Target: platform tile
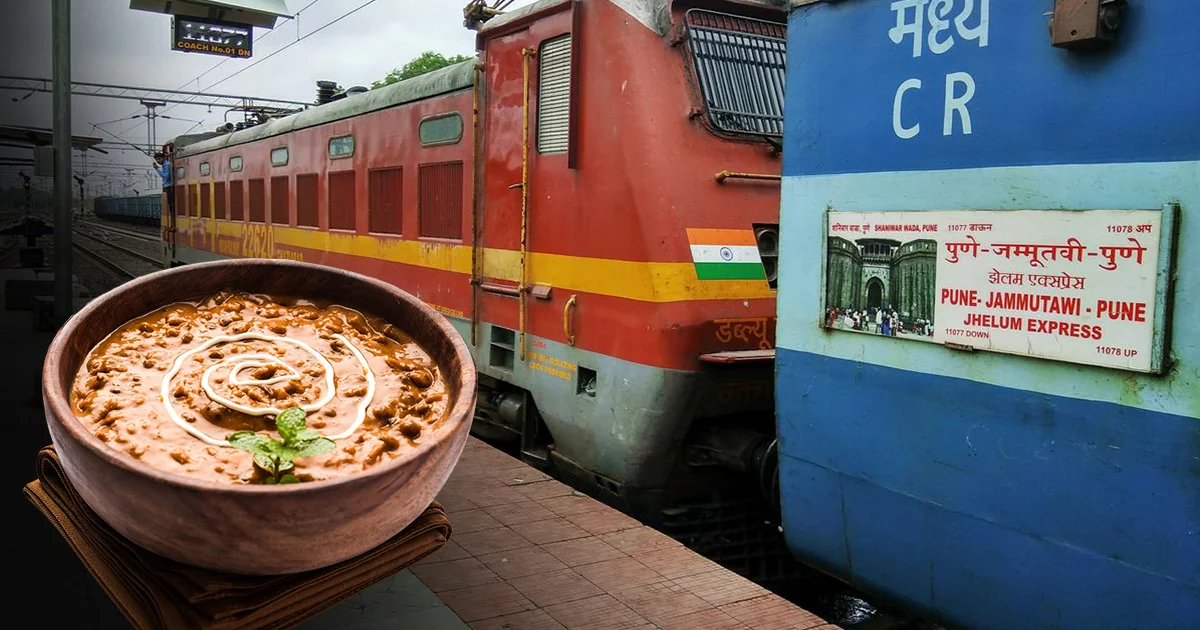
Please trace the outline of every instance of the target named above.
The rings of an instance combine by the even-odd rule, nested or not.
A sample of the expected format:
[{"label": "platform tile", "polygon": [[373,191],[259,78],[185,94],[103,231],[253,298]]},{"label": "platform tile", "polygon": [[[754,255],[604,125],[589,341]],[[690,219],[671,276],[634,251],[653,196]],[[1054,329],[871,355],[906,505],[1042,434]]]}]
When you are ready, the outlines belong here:
[{"label": "platform tile", "polygon": [[475,586],[488,583],[501,581],[501,577],[486,566],[477,558],[469,558],[437,563],[415,565],[412,569],[413,573],[435,593]]},{"label": "platform tile", "polygon": [[609,509],[605,510],[588,511],[572,514],[565,518],[582,529],[592,534],[605,534],[626,529],[636,528],[642,526],[640,522],[616,510]]},{"label": "platform tile", "polygon": [[744,624],[718,609],[707,608],[692,613],[668,618],[657,623],[662,630],[756,630]]},{"label": "platform tile", "polygon": [[581,575],[608,593],[651,584],[666,581],[664,577],[630,557],[621,557],[604,561],[578,566],[575,570]]},{"label": "platform tile", "polygon": [[438,595],[462,620],[468,623],[494,617],[498,617],[535,609],[535,605],[506,582],[495,582],[476,586],[443,592]]},{"label": "platform tile", "polygon": [[666,577],[672,579],[690,576],[722,569],[720,565],[706,558],[683,546],[677,546],[636,554],[638,561]]},{"label": "platform tile", "polygon": [[513,580],[509,583],[541,609],[555,605],[605,594],[602,590],[572,569],[567,568],[543,574],[529,576]]},{"label": "platform tile", "polygon": [[555,518],[557,515],[533,500],[528,500],[488,507],[484,510],[498,522],[510,527],[514,525]]},{"label": "platform tile", "polygon": [[721,610],[755,630],[835,630],[836,626],[826,629],[827,623],[818,617],[773,594],[720,606]]},{"label": "platform tile", "polygon": [[615,598],[643,617],[661,627],[666,621],[679,616],[706,610],[715,610],[712,606],[680,586],[668,581],[662,581],[629,588],[613,593]]},{"label": "platform tile", "polygon": [[541,610],[531,610],[474,622],[469,627],[473,630],[566,630],[564,626],[556,621],[547,613]]},{"label": "platform tile", "polygon": [[533,575],[543,574],[548,572],[568,568],[562,562],[547,552],[536,546],[526,546],[485,555],[477,559],[506,581]]},{"label": "platform tile", "polygon": [[496,552],[532,545],[532,543],[509,528],[501,526],[501,527],[468,533],[460,535],[454,533],[454,538],[466,552],[476,557]]},{"label": "platform tile", "polygon": [[589,537],[588,532],[578,527],[563,517],[554,518],[515,525],[510,528],[536,545],[541,545],[575,539]]},{"label": "platform tile", "polygon": [[625,554],[602,541],[592,537],[547,544],[542,547],[569,567],[577,567],[592,563],[624,557]]},{"label": "platform tile", "polygon": [[654,625],[609,595],[604,594],[588,598],[547,607],[546,612],[557,621],[570,630],[631,630],[654,629]]},{"label": "platform tile", "polygon": [[713,571],[674,579],[674,582],[690,591],[714,606],[720,607],[729,604],[771,594],[768,590],[736,574],[724,569],[718,569]]}]

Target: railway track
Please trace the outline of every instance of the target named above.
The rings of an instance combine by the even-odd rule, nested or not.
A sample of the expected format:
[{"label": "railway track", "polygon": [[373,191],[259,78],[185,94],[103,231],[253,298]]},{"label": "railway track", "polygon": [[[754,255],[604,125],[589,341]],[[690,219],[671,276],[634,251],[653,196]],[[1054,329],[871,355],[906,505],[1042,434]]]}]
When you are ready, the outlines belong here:
[{"label": "railway track", "polygon": [[106,247],[114,249],[119,251],[126,255],[131,256],[140,260],[154,265],[160,268],[163,266],[160,258],[143,253],[122,245],[100,238],[95,235],[79,230],[72,230],[76,235],[80,235],[102,244]]},{"label": "railway track", "polygon": [[[98,233],[76,229],[72,231],[77,238],[72,239],[72,245],[100,274],[87,274],[93,277],[84,284],[95,291],[102,292],[109,290],[127,281],[146,274],[161,270],[164,266],[161,260],[144,252],[133,249],[128,246],[113,241],[129,238],[123,235],[106,234],[102,236]],[[140,239],[143,244],[150,244],[146,239]],[[106,225],[99,229],[107,229]]]},{"label": "railway track", "polygon": [[89,220],[80,220],[76,222],[79,227],[106,232],[115,236],[129,238],[141,241],[156,243],[160,242],[161,238],[157,231],[117,226],[111,224],[98,222]]}]

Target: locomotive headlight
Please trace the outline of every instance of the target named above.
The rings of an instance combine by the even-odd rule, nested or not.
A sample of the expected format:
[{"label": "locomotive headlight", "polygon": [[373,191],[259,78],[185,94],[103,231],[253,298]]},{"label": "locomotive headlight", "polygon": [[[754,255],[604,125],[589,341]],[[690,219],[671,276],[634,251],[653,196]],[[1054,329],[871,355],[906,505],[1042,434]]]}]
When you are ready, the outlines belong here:
[{"label": "locomotive headlight", "polygon": [[755,235],[760,257],[769,286],[773,289],[777,288],[779,243],[778,225],[758,224],[755,228]]}]

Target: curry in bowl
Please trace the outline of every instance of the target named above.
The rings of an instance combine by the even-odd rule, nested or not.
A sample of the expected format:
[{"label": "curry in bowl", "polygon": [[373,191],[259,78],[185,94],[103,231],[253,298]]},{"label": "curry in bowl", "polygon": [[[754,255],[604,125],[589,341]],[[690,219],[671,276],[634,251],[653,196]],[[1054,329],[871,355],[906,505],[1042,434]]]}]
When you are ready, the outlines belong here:
[{"label": "curry in bowl", "polygon": [[174,303],[125,323],[93,348],[77,372],[70,395],[71,408],[78,420],[103,443],[128,458],[168,473],[235,485],[317,482],[353,475],[397,458],[436,434],[446,415],[451,396],[446,381],[426,351],[400,329],[369,313],[332,303],[272,295],[222,291],[201,300]]}]

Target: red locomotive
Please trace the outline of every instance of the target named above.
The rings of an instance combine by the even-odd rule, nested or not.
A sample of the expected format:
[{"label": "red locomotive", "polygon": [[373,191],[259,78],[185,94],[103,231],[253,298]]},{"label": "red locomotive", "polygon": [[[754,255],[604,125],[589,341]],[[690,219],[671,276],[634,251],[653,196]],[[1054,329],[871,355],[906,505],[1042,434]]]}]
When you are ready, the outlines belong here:
[{"label": "red locomotive", "polygon": [[546,0],[501,15],[475,2],[466,11],[477,31],[478,59],[233,132],[175,139],[176,211],[163,217],[168,259],[175,265],[233,256],[287,258],[336,266],[387,280],[424,300],[452,320],[473,347],[483,382],[475,433],[518,443],[523,457],[648,519],[675,500],[707,491],[732,468],[757,474],[768,493],[774,490],[773,350],[785,29],[783,9],[766,1]]}]

